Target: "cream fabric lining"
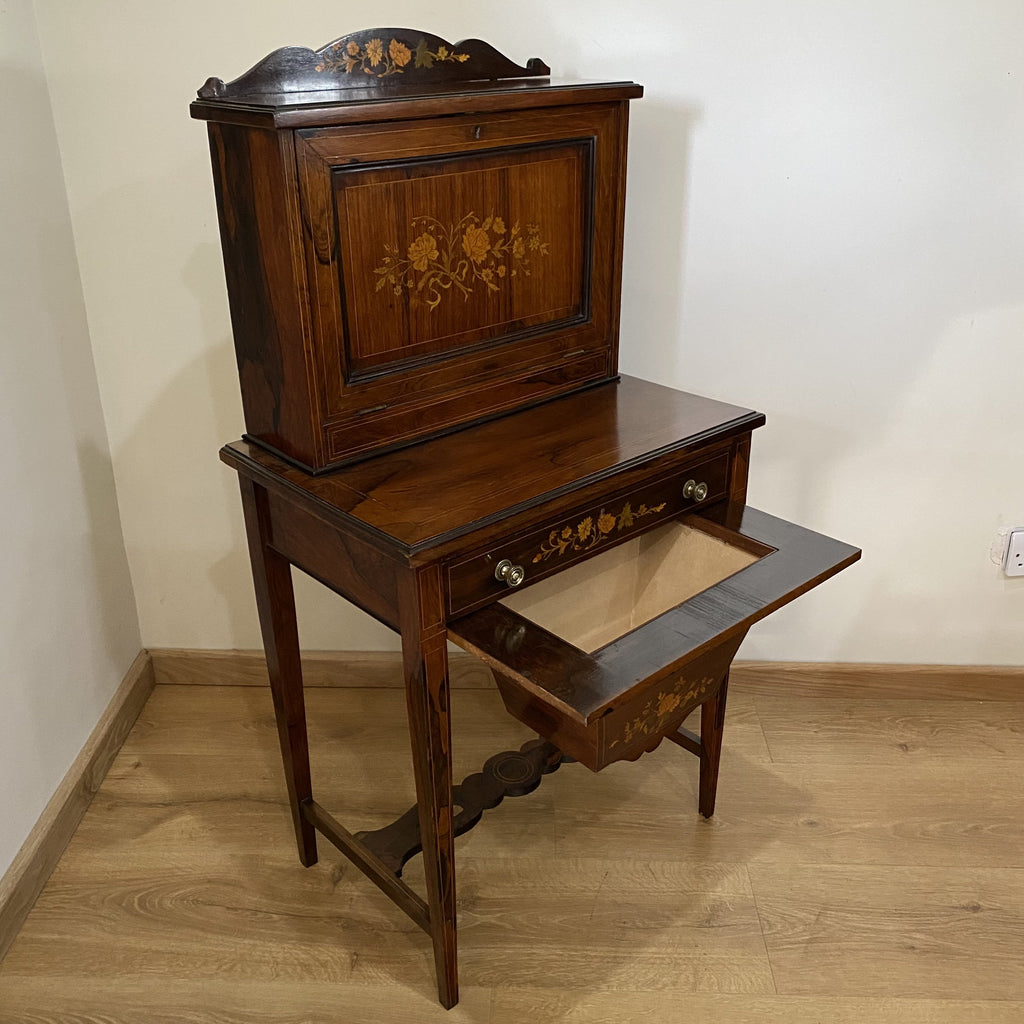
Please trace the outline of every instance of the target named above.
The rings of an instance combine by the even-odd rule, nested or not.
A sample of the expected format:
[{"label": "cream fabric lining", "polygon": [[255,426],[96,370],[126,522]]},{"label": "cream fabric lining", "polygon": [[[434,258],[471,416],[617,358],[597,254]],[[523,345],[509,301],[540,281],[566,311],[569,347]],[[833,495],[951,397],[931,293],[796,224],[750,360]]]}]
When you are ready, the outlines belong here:
[{"label": "cream fabric lining", "polygon": [[759,557],[691,527],[673,521],[556,574],[520,592],[508,595],[501,603],[589,654],[753,563]]}]

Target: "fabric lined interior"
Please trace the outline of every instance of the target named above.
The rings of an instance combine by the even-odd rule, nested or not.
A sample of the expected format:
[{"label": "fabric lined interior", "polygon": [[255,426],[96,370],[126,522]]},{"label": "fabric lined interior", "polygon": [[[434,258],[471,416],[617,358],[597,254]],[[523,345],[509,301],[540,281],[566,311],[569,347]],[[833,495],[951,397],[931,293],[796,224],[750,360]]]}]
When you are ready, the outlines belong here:
[{"label": "fabric lined interior", "polygon": [[753,563],[761,557],[675,520],[554,575],[522,591],[508,595],[500,603],[589,654]]}]

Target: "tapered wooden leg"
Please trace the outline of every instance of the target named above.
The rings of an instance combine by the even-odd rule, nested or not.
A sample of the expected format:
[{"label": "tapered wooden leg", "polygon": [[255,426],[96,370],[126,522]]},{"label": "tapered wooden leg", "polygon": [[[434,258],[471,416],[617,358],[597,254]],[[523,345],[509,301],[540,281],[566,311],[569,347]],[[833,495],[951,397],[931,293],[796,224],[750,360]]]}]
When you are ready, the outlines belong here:
[{"label": "tapered wooden leg", "polygon": [[699,811],[705,818],[710,818],[714,813],[723,735],[729,675],[727,671],[715,696],[701,705],[701,744],[699,782]]},{"label": "tapered wooden leg", "polygon": [[312,799],[310,769],[298,637],[290,565],[281,555],[269,546],[271,534],[266,490],[245,477],[240,477],[242,499],[257,603],[273,699],[283,763],[300,861],[307,867],[317,862],[316,835],[314,827],[302,817],[301,802]]},{"label": "tapered wooden leg", "polygon": [[439,1000],[446,1009],[455,1006],[458,998],[454,847],[448,669],[445,628],[442,615],[439,573],[436,566],[400,582],[399,598],[407,704],[430,919]]}]

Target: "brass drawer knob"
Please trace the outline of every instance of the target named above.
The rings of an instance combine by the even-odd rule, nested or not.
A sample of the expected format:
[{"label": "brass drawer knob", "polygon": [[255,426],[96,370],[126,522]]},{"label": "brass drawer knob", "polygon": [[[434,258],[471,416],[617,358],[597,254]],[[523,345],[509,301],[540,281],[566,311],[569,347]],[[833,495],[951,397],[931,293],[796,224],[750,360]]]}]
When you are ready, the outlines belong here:
[{"label": "brass drawer knob", "polygon": [[523,566],[514,564],[507,558],[501,560],[496,567],[494,575],[497,580],[503,581],[510,587],[517,587],[525,580],[525,571]]},{"label": "brass drawer knob", "polygon": [[707,497],[708,491],[708,486],[706,482],[697,482],[690,478],[683,486],[683,497],[687,499],[692,499],[698,502],[702,501]]}]

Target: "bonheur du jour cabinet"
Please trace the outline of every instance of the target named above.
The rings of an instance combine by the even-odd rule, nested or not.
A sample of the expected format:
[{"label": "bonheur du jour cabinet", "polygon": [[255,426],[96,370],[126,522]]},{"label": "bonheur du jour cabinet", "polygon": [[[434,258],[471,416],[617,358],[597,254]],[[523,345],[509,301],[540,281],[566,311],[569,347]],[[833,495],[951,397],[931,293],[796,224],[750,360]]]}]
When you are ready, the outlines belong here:
[{"label": "bonheur du jour cabinet", "polygon": [[[207,123],[247,434],[220,454],[239,476],[256,593],[300,860],[315,863],[317,830],[340,849],[432,937],[441,1003],[457,1002],[454,839],[505,797],[523,795],[568,759],[596,771],[617,760],[634,760],[667,738],[700,758],[699,811],[709,817],[714,809],[730,662],[750,625],[858,559],[859,550],[746,506],[751,432],[765,422],[760,413],[617,374],[628,104],[643,92],[634,82],[562,82],[537,58],[520,67],[478,39],[453,44],[423,31],[387,28],[354,33],[315,51],[294,47],[275,51],[234,82],[209,79],[190,109]],[[389,826],[353,835],[312,797],[291,566],[311,575],[400,633],[417,804]],[[447,660],[449,640],[486,661],[508,711],[538,733],[538,740],[488,759],[482,770],[452,785]],[[423,853],[426,898],[402,881],[403,864]],[[683,724],[699,708],[700,734]]]}]

